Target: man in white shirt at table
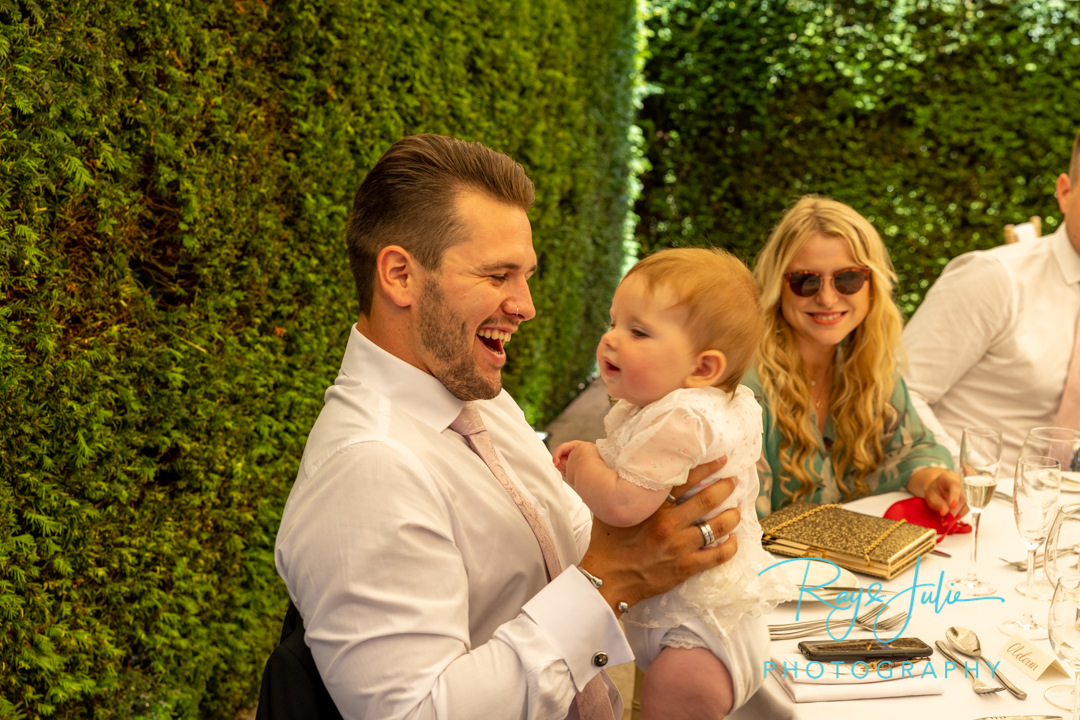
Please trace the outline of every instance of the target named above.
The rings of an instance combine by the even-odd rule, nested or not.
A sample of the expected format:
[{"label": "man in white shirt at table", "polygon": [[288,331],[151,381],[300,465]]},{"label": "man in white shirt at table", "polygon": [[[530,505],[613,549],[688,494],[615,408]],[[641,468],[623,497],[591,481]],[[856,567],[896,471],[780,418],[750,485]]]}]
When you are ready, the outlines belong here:
[{"label": "man in white shirt at table", "polygon": [[1053,235],[960,255],[948,264],[906,326],[902,337],[909,367],[905,376],[912,399],[925,423],[957,457],[964,426],[983,425],[1001,429],[1004,441],[1002,477],[1010,477],[1026,434],[1031,428],[1065,423],[1080,430],[1080,418],[1059,416],[1075,341],[1080,302],[1080,132],[1074,142],[1068,174],[1059,175],[1055,191],[1064,220]]},{"label": "man in white shirt at table", "polygon": [[[631,661],[633,655],[616,617],[639,600],[666,591],[686,578],[732,557],[734,542],[702,548],[708,530],[722,538],[738,524],[738,512],[720,514],[705,531],[693,523],[731,493],[726,479],[680,505],[668,503],[641,527],[620,529],[592,523],[586,507],[562,481],[545,447],[500,384],[506,344],[520,323],[536,315],[527,283],[537,264],[527,212],[533,198],[533,185],[517,162],[477,144],[427,134],[399,140],[364,179],[354,202],[347,237],[361,315],[351,331],[341,370],[310,436],[276,536],[276,565],[306,625],[306,638],[329,693],[344,718],[520,718],[613,717],[622,704],[602,668]],[[717,718],[746,699],[761,684],[769,637],[762,618],[748,619],[729,660],[730,677],[703,663],[702,693],[717,700]],[[452,425],[466,406],[478,409],[510,483],[540,515],[547,532],[534,531],[502,482]],[[557,551],[559,572],[548,579],[541,536]],[[720,468],[715,462],[690,472],[695,482]]]}]

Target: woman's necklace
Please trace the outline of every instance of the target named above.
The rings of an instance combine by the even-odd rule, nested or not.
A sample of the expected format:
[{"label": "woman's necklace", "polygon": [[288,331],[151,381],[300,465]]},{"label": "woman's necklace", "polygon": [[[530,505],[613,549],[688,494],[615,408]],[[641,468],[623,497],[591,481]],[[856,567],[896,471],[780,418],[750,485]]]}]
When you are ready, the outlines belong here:
[{"label": "woman's necklace", "polygon": [[812,405],[816,411],[820,409],[827,399],[830,392],[830,384],[823,382],[820,386],[816,380],[810,380],[811,391],[810,392]]}]

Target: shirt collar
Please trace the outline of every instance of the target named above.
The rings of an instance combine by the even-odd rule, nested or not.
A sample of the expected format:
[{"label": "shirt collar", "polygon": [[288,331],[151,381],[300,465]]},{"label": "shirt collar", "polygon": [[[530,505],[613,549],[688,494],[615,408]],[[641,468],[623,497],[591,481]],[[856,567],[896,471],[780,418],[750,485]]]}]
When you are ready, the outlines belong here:
[{"label": "shirt collar", "polygon": [[1052,244],[1052,250],[1066,282],[1070,284],[1080,283],[1080,255],[1072,245],[1067,234],[1064,222],[1063,221],[1057,231],[1050,236],[1049,240]]},{"label": "shirt collar", "polygon": [[451,394],[437,378],[389,353],[366,337],[353,324],[341,368],[341,373],[374,388],[411,416],[439,432],[447,429],[460,412],[464,402]]}]

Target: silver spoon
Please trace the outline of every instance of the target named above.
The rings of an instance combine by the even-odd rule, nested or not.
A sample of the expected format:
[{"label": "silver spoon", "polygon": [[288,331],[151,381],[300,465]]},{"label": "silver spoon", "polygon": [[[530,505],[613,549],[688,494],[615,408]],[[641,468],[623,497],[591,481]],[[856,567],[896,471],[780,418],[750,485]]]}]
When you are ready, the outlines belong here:
[{"label": "silver spoon", "polygon": [[982,661],[990,668],[993,675],[1006,689],[1019,699],[1026,699],[1027,694],[1012,683],[991,665],[982,655],[980,641],[975,633],[969,629],[957,626],[947,628],[946,637],[949,645],[959,652]]}]

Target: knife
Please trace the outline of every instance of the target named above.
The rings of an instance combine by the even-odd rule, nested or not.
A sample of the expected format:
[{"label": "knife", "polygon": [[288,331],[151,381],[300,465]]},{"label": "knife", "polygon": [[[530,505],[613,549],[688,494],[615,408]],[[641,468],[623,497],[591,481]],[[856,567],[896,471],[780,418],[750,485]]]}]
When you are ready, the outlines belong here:
[{"label": "knife", "polygon": [[[1015,569],[1022,570],[1026,570],[1027,566],[1027,560],[1025,559],[1017,561],[1018,560],[1010,560],[1000,556],[1000,560]],[[1034,568],[1041,568],[1044,564],[1045,559],[1044,555],[1041,554],[1037,556]]]},{"label": "knife", "polygon": [[1062,716],[1056,715],[1011,715],[1009,716],[991,716],[975,719],[978,720],[1062,720]]},{"label": "knife", "polygon": [[[817,589],[832,592],[838,592],[851,593],[862,592],[866,594],[871,594],[869,588],[848,586],[825,586]],[[876,588],[872,594],[876,596],[879,595],[895,595],[899,591],[894,591],[883,588]]]},{"label": "knife", "polygon": [[[935,641],[935,645],[940,653],[955,664],[956,664],[958,668],[963,668],[965,673],[965,679],[968,675],[967,666],[965,662],[952,652],[948,646],[942,641]],[[978,666],[977,661],[975,666]],[[987,720],[985,719],[978,719],[981,720]]]}]

